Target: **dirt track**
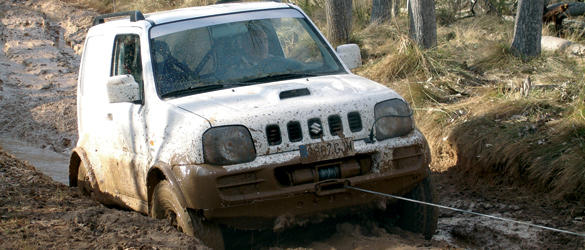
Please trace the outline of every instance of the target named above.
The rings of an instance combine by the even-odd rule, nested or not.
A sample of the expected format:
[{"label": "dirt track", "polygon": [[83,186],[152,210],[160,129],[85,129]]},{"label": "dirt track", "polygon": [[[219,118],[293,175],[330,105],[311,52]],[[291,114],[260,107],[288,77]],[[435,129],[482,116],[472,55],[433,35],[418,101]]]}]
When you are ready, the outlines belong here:
[{"label": "dirt track", "polygon": [[[15,138],[40,148],[45,148],[66,153],[76,142],[75,82],[85,31],[95,13],[69,6],[57,0],[40,0],[18,1],[5,0],[0,3],[0,47],[0,136]],[[0,152],[0,245],[9,248],[151,248],[190,248],[199,246],[197,240],[178,233],[163,222],[155,221],[136,213],[107,208],[81,196],[76,190],[54,182],[30,166],[21,163],[10,156]],[[367,216],[346,218],[274,234],[267,232],[252,236],[253,243],[242,245],[254,248],[374,249],[389,248],[447,248],[452,247],[520,249],[527,248],[544,248],[585,249],[585,240],[574,237],[446,211],[441,211],[438,234],[428,243],[420,236],[392,227],[387,231],[375,222],[378,218]],[[563,202],[555,203],[543,196],[514,187],[489,185],[477,180],[468,180],[453,168],[443,173],[434,173],[441,204],[576,231],[583,231],[585,208]]]}]

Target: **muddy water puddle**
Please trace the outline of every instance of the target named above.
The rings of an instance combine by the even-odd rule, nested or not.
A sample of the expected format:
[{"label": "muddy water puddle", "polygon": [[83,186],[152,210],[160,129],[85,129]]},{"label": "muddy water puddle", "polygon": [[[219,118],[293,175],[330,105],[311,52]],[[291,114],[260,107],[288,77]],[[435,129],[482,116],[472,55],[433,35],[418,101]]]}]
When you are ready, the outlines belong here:
[{"label": "muddy water puddle", "polygon": [[5,151],[10,153],[22,160],[24,160],[36,167],[41,172],[49,176],[54,180],[67,185],[68,183],[68,168],[69,158],[66,154],[58,153],[53,151],[32,146],[16,139],[4,137],[0,137],[0,145]]}]

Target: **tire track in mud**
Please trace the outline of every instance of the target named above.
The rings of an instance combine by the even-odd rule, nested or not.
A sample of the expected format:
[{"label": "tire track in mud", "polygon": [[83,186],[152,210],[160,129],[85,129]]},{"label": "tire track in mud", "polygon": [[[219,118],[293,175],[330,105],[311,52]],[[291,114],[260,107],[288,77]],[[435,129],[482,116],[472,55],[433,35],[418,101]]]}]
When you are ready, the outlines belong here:
[{"label": "tire track in mud", "polygon": [[29,143],[60,152],[71,148],[76,140],[76,124],[75,95],[76,75],[79,63],[79,55],[75,54],[73,50],[64,44],[63,28],[56,22],[49,19],[42,13],[35,10],[35,1],[29,1],[22,3],[15,1],[5,1],[0,4],[1,13],[0,20],[0,31],[2,36],[0,58],[0,80],[2,84],[0,104],[0,132],[5,136],[25,141]]},{"label": "tire track in mud", "polygon": [[[555,200],[543,194],[534,192],[525,187],[505,185],[495,185],[486,180],[476,179],[472,180],[457,171],[456,166],[444,173],[434,173],[435,181],[437,190],[440,195],[440,204],[462,209],[531,223],[576,232],[583,232],[585,224],[582,217],[585,213],[585,206],[569,202]],[[480,248],[495,249],[585,249],[585,238],[554,232],[532,227],[451,211],[441,210],[439,221],[438,232],[434,239],[447,241],[452,246],[475,249]]]}]

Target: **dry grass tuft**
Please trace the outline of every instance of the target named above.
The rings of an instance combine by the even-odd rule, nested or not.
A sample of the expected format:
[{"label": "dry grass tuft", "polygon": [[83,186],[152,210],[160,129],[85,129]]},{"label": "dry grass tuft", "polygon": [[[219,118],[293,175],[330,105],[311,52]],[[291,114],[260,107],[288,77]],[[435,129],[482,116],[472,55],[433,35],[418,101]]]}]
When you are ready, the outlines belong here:
[{"label": "dry grass tuft", "polygon": [[423,50],[418,47],[415,42],[406,36],[403,35],[394,40],[387,41],[394,46],[386,56],[376,63],[367,71],[363,73],[373,78],[383,82],[391,82],[397,80],[409,78],[427,78],[437,74],[439,69],[438,64],[440,63],[432,56],[433,50]]},{"label": "dry grass tuft", "polygon": [[500,43],[494,43],[486,46],[478,53],[478,57],[470,66],[472,70],[483,72],[490,70],[498,70],[507,68],[511,65],[516,65],[521,64],[521,61],[512,55],[509,49],[509,47],[504,44]]}]

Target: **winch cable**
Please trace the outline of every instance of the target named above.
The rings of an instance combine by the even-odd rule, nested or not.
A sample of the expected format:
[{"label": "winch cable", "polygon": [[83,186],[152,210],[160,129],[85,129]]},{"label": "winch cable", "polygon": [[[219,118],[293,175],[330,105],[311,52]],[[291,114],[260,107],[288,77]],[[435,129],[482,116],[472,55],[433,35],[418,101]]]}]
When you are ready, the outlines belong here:
[{"label": "winch cable", "polygon": [[560,229],[529,223],[491,215],[484,214],[467,210],[459,209],[442,205],[425,202],[393,195],[369,190],[351,186],[347,185],[346,184],[345,188],[362,192],[376,195],[384,197],[397,199],[407,201],[440,208],[469,214],[486,217],[493,219],[519,224],[551,231],[553,231],[573,235],[583,237],[585,238],[585,233],[578,233]]}]

